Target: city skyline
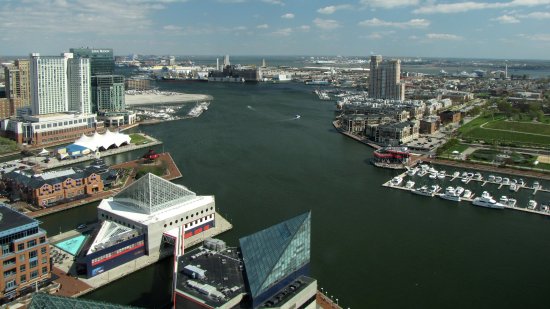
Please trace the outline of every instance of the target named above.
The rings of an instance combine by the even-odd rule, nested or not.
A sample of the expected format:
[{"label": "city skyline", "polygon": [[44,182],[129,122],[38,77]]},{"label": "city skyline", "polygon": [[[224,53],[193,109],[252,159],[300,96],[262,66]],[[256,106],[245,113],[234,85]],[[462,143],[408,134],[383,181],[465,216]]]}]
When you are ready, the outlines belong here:
[{"label": "city skyline", "polygon": [[134,53],[144,54],[203,55],[227,54],[238,55],[322,55],[367,56],[371,54],[382,54],[395,56],[532,59],[550,59],[546,51],[550,45],[550,33],[547,29],[550,22],[550,0],[511,0],[479,2],[459,1],[444,3],[438,1],[400,0],[385,1],[377,0],[332,1],[244,0],[164,0],[160,1],[146,0],[105,1],[99,2],[52,0],[48,1],[7,1],[1,5],[0,18],[4,32],[2,53],[6,56],[21,56],[37,50],[44,55],[53,55],[75,46],[109,47],[118,55]]}]

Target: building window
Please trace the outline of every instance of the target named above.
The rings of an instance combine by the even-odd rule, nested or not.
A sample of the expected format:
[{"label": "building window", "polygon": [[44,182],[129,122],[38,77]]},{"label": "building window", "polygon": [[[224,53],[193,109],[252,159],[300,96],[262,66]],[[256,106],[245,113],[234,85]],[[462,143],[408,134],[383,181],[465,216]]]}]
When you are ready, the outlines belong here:
[{"label": "building window", "polygon": [[42,274],[44,275],[48,273],[48,267],[44,266],[46,267],[42,267]]},{"label": "building window", "polygon": [[26,261],[25,260],[25,254],[21,254],[19,257],[20,262]]},{"label": "building window", "polygon": [[37,257],[37,250],[32,250],[34,251],[29,252],[29,259],[31,259]]},{"label": "building window", "polygon": [[23,283],[27,281],[26,276],[26,274],[24,274],[20,276],[20,283]]},{"label": "building window", "polygon": [[41,236],[39,239],[39,242],[42,243],[40,244],[45,243],[46,239],[46,237],[45,236]]},{"label": "building window", "polygon": [[42,264],[46,264],[48,262],[47,257],[43,257],[42,260]]},{"label": "building window", "polygon": [[12,289],[16,287],[16,283],[15,280],[11,280],[11,281],[6,282],[6,290],[8,290]]},{"label": "building window", "polygon": [[28,248],[36,246],[36,239],[32,239],[34,240],[31,240],[27,242],[27,246]]},{"label": "building window", "polygon": [[22,265],[20,265],[19,270],[20,272],[24,272],[26,269],[26,265],[24,264]]},{"label": "building window", "polygon": [[31,280],[37,277],[38,277],[38,271],[36,270],[34,271],[32,271],[30,275],[30,278]]},{"label": "building window", "polygon": [[33,260],[35,261],[30,261],[29,264],[29,268],[31,269],[37,267],[38,263],[37,264],[37,260]]},{"label": "building window", "polygon": [[46,254],[47,250],[47,249],[45,246],[41,248],[41,252],[42,254]]},{"label": "building window", "polygon": [[21,243],[17,245],[18,252],[19,251],[25,250],[24,249],[24,243]]}]

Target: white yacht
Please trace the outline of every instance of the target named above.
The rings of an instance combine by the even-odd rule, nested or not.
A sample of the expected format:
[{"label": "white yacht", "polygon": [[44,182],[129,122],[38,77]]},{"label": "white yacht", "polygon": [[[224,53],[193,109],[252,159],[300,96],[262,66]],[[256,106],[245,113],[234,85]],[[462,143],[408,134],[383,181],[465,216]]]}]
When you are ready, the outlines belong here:
[{"label": "white yacht", "polygon": [[507,196],[504,195],[500,197],[499,202],[500,203],[505,204],[503,205],[507,205],[507,204],[509,200]]},{"label": "white yacht", "polygon": [[473,205],[478,206],[497,209],[503,209],[504,205],[495,201],[490,194],[486,191],[484,191],[481,196],[474,199],[472,203]]},{"label": "white yacht", "polygon": [[516,191],[517,189],[517,184],[513,182],[512,182],[509,187],[509,190],[512,191]]},{"label": "white yacht", "polygon": [[468,173],[467,172],[463,172],[461,175],[461,177],[465,178],[468,177]]},{"label": "white yacht", "polygon": [[444,199],[454,201],[460,201],[461,199],[459,194],[457,194],[455,188],[452,187],[452,186],[448,186],[450,187],[447,187],[444,194],[440,194],[439,196]]},{"label": "white yacht", "polygon": [[454,178],[459,177],[460,176],[460,172],[456,171],[455,171],[452,176]]},{"label": "white yacht", "polygon": [[468,199],[472,197],[472,191],[468,189],[465,189],[464,191],[463,198],[467,198]]},{"label": "white yacht", "polygon": [[438,174],[436,173],[430,173],[429,178],[432,179],[436,179],[438,176]]},{"label": "white yacht", "polygon": [[518,184],[521,188],[522,187],[526,185],[525,181],[523,179],[519,179]]},{"label": "white yacht", "polygon": [[550,211],[550,207],[547,205],[541,205],[541,211],[547,213]]},{"label": "white yacht", "polygon": [[482,175],[478,172],[476,172],[474,176],[475,179],[477,180],[481,180],[483,179]]},{"label": "white yacht", "polygon": [[489,175],[488,177],[488,181],[491,182],[495,182],[495,176],[493,175]]},{"label": "white yacht", "polygon": [[429,192],[431,192],[431,195],[434,196],[440,189],[439,185],[435,184],[434,185],[430,185],[432,186],[430,187]]},{"label": "white yacht", "polygon": [[390,185],[393,186],[397,186],[401,184],[403,180],[403,178],[399,176],[396,176],[390,181]]},{"label": "white yacht", "polygon": [[496,176],[494,181],[497,183],[501,183],[503,180],[503,178],[499,176]]},{"label": "white yacht", "polygon": [[506,177],[502,179],[502,184],[505,185],[509,185],[510,183],[510,179]]},{"label": "white yacht", "polygon": [[437,178],[440,179],[445,179],[446,173],[446,171],[441,171],[437,174]]},{"label": "white yacht", "polygon": [[507,206],[511,207],[515,207],[517,203],[517,200],[513,198],[508,198],[508,200],[506,204]]},{"label": "white yacht", "polygon": [[410,180],[406,182],[405,187],[408,189],[412,189],[414,186],[415,182],[411,180]]},{"label": "white yacht", "polygon": [[430,167],[428,171],[430,173],[436,173],[436,175],[438,171],[433,167]]},{"label": "white yacht", "polygon": [[537,204],[538,203],[534,200],[529,200],[528,203],[527,209],[534,210],[536,210]]},{"label": "white yacht", "polygon": [[425,169],[421,169],[418,173],[419,178],[420,177],[424,177],[422,176],[426,175],[427,171]]},{"label": "white yacht", "polygon": [[536,180],[533,184],[533,189],[540,189],[540,183],[537,181]]},{"label": "white yacht", "polygon": [[433,196],[433,194],[429,191],[427,186],[425,185],[412,191],[413,193],[426,196]]},{"label": "white yacht", "polygon": [[459,196],[461,196],[464,191],[465,191],[463,187],[457,186],[455,190],[456,194]]},{"label": "white yacht", "polygon": [[408,176],[413,176],[418,172],[418,168],[414,167],[414,168],[408,170],[407,173]]}]

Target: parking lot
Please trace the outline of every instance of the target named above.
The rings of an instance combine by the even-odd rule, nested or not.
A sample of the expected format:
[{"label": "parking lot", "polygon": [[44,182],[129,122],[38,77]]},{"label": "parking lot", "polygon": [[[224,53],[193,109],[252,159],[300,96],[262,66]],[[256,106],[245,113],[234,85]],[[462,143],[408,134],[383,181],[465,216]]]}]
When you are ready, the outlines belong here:
[{"label": "parking lot", "polygon": [[445,134],[438,132],[431,135],[422,135],[418,138],[406,144],[407,147],[411,148],[411,150],[434,151],[438,147],[445,143],[447,139],[446,138]]}]

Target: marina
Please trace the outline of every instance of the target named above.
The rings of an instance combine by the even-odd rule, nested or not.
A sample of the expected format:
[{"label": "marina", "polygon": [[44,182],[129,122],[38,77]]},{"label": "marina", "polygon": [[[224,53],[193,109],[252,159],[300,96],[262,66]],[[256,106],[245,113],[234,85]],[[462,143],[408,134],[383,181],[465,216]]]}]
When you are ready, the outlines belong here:
[{"label": "marina", "polygon": [[[540,181],[530,179],[531,184],[522,178],[516,179],[509,175],[484,175],[479,172],[462,172],[456,171],[450,175],[442,170],[438,171],[432,166],[423,164],[410,168],[405,172],[398,175],[383,184],[383,186],[408,191],[414,194],[432,197],[439,197],[449,201],[470,203],[475,206],[497,209],[509,209],[546,216],[550,216],[550,190],[546,187],[542,186]],[[510,195],[497,195],[492,192],[504,190],[508,189]],[[538,194],[549,194],[543,202],[539,202],[543,199],[534,196]],[[517,196],[523,192],[528,194],[527,198]],[[443,182],[448,186],[444,189]]]}]

